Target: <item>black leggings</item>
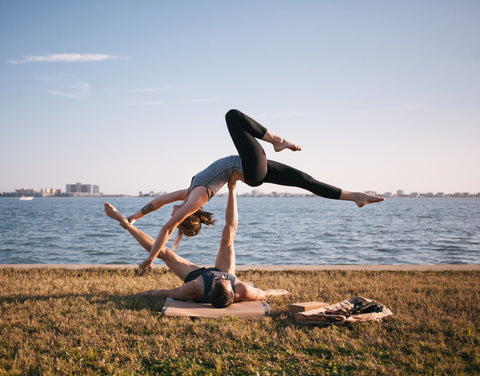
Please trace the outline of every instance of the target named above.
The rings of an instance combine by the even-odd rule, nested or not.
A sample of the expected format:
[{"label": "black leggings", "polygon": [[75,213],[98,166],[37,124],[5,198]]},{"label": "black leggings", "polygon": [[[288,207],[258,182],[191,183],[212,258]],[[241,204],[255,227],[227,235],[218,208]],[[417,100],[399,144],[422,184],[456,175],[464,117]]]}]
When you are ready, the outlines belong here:
[{"label": "black leggings", "polygon": [[318,181],[309,175],[301,171],[284,164],[267,159],[264,150],[256,139],[262,139],[266,133],[267,129],[251,118],[237,110],[229,110],[226,115],[227,126],[232,139],[241,158],[245,183],[253,187],[261,185],[263,183],[271,183],[280,185],[297,187],[305,189],[319,196],[334,199],[340,199],[341,189]]}]

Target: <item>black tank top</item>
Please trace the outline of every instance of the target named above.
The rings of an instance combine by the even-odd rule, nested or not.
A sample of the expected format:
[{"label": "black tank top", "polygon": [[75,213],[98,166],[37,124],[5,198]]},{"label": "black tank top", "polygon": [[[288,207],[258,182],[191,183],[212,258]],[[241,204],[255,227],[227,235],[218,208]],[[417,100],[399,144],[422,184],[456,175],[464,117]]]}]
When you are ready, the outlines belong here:
[{"label": "black tank top", "polygon": [[234,275],[220,271],[218,268],[212,267],[207,268],[203,267],[190,272],[186,277],[184,282],[187,283],[194,280],[200,276],[202,276],[204,283],[204,292],[203,297],[201,301],[203,303],[209,303],[209,294],[213,280],[216,277],[225,276],[231,283],[232,288],[234,293],[234,302],[235,300],[235,288],[234,284],[237,278]]}]

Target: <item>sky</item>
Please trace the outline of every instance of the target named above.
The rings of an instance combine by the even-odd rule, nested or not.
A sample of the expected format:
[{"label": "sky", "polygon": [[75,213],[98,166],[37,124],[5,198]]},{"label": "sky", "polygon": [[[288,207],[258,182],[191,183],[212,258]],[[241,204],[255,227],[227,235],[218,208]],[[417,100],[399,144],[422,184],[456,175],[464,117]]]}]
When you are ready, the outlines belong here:
[{"label": "sky", "polygon": [[[239,109],[276,133],[302,146],[302,152],[274,152],[271,145],[262,143],[269,158],[303,170],[319,180],[350,191],[404,192],[480,192],[480,2],[459,0],[369,1],[290,1],[276,0],[254,1],[16,1],[0,0],[0,192],[9,192],[19,188],[58,188],[65,192],[65,184],[96,184],[104,194],[132,194],[171,191],[188,187],[191,177],[217,159],[236,152],[225,125],[224,114],[231,108]],[[265,192],[301,192],[295,189],[265,184],[260,189]],[[249,192],[251,188],[241,184],[238,192]]]}]

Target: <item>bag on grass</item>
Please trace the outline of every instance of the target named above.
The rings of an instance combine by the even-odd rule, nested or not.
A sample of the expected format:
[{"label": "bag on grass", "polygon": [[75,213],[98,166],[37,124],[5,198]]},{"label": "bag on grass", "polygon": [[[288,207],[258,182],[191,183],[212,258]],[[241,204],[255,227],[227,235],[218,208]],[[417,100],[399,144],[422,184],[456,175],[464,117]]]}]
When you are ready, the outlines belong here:
[{"label": "bag on grass", "polygon": [[341,302],[329,305],[316,309],[304,312],[297,313],[295,317],[298,323],[307,324],[329,325],[336,324],[343,324],[347,322],[372,321],[380,321],[384,318],[393,314],[386,306],[374,301],[363,297],[357,296]]}]

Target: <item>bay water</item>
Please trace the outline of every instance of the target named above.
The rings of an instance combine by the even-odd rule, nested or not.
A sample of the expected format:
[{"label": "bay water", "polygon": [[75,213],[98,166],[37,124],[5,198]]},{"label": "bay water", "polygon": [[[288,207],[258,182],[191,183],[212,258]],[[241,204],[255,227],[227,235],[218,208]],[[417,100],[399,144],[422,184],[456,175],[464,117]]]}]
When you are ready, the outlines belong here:
[{"label": "bay water", "polygon": [[[388,199],[383,203],[357,208],[355,204],[316,197],[254,198],[238,197],[239,223],[235,244],[237,265],[286,265],[361,264],[480,264],[480,199],[453,199],[419,198]],[[152,199],[143,197],[64,198],[50,197],[21,202],[18,198],[0,198],[0,264],[138,264],[148,255],[129,233],[104,214],[103,205],[107,200],[126,216],[131,215]],[[179,254],[197,264],[213,264],[217,253],[225,220],[226,197],[215,197],[203,208],[214,213],[217,220],[216,224],[202,230],[196,238],[184,238],[180,245]],[[137,227],[154,238],[172,213],[172,205],[168,205],[136,222]],[[175,233],[167,245],[171,246]],[[163,264],[161,260],[156,260],[154,264]]]}]

